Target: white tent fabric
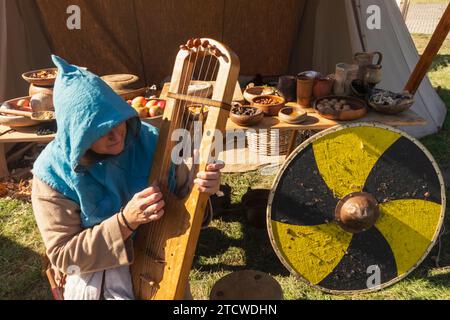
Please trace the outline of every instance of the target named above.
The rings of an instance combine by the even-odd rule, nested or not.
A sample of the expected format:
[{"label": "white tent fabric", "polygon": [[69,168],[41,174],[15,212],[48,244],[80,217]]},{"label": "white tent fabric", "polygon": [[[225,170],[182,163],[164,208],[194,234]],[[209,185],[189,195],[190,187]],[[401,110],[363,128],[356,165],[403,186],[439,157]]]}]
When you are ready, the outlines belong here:
[{"label": "white tent fabric", "polygon": [[[377,0],[359,0],[359,20],[363,22],[362,27],[362,37],[366,51],[380,51],[384,53],[383,68],[383,80],[379,85],[379,87],[395,91],[402,91],[417,63],[419,59],[419,55],[399,9],[395,1]],[[421,137],[435,132],[441,127],[446,116],[447,108],[432,86],[428,77],[425,77],[415,96],[415,103],[411,109],[429,122],[425,126],[403,127],[401,129],[416,137]],[[369,30],[365,27],[364,23],[367,16],[366,10],[369,5],[378,5],[381,9],[381,30]]]},{"label": "white tent fabric", "polygon": [[[308,2],[297,38],[297,42],[292,54],[290,66],[291,71],[304,70],[308,65],[311,69],[329,73],[334,72],[335,63],[346,62],[350,63],[353,53],[364,51],[371,52],[380,50],[383,54],[383,80],[378,87],[398,92],[402,91],[419,59],[419,55],[409,32],[403,19],[399,8],[394,0],[340,0],[334,1],[319,0]],[[415,103],[411,109],[427,120],[427,126],[402,127],[401,129],[416,137],[421,137],[436,132],[442,125],[446,115],[447,108],[435,91],[427,77],[426,76],[415,96]],[[368,30],[366,23],[368,17],[367,8],[371,5],[379,6],[381,13],[381,29]]]}]

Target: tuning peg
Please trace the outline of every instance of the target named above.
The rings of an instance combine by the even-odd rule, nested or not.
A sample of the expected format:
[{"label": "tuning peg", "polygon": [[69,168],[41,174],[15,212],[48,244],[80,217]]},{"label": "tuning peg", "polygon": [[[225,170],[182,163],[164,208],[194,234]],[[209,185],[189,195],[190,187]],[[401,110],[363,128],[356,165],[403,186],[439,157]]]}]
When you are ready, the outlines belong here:
[{"label": "tuning peg", "polygon": [[201,39],[199,38],[195,38],[197,39],[194,39],[193,43],[195,47],[198,47],[202,45]]}]

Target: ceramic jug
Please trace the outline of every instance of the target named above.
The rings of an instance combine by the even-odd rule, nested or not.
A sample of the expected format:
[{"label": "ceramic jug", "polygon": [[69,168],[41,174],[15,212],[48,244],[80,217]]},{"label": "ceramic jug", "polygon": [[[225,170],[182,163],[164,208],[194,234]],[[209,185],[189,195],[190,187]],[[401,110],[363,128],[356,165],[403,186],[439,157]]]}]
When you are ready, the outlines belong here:
[{"label": "ceramic jug", "polygon": [[366,72],[364,78],[364,83],[366,83],[369,87],[374,88],[382,79],[382,66],[380,65],[369,65],[367,66],[366,67]]},{"label": "ceramic jug", "polygon": [[[354,64],[358,65],[359,68],[358,73],[358,79],[363,80],[366,74],[366,67],[369,65],[381,65],[382,59],[383,61],[383,56],[381,52],[359,52],[354,54]],[[374,61],[375,56],[378,56],[378,59],[376,63],[372,62]]]}]

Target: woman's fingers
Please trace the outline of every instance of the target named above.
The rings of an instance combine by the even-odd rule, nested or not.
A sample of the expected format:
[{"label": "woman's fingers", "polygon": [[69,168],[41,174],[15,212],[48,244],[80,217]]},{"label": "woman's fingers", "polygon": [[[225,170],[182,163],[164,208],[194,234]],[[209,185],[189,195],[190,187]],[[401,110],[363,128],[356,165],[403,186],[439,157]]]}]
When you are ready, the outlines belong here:
[{"label": "woman's fingers", "polygon": [[221,175],[220,171],[212,171],[208,172],[202,171],[204,172],[200,172],[197,174],[197,178],[204,180],[219,180],[221,176]]},{"label": "woman's fingers", "polygon": [[224,163],[219,162],[212,164],[207,164],[206,171],[197,173],[197,179],[194,180],[194,182],[198,187],[198,191],[202,193],[213,194],[217,193],[220,188],[220,181],[221,175],[220,170],[224,168]]},{"label": "woman's fingers", "polygon": [[225,167],[225,163],[221,162],[215,162],[217,163],[208,164],[206,167],[206,171],[218,171],[224,168]]},{"label": "woman's fingers", "polygon": [[219,191],[219,187],[218,186],[212,187],[205,187],[199,186],[198,189],[199,192],[208,194],[212,195],[217,193]]},{"label": "woman's fingers", "polygon": [[138,205],[140,210],[144,210],[151,205],[159,201],[163,198],[163,196],[161,192],[156,192],[158,193],[154,193],[144,198],[139,200]]},{"label": "woman's fingers", "polygon": [[149,196],[155,193],[159,193],[160,192],[160,188],[155,184],[153,184],[153,185],[141,191],[136,194],[137,198],[141,199]]},{"label": "woman's fingers", "polygon": [[198,179],[198,178],[194,180],[194,182],[197,186],[202,187],[207,187],[211,188],[219,185],[219,180],[210,180]]},{"label": "woman's fingers", "polygon": [[152,215],[157,213],[160,210],[164,208],[165,204],[164,200],[162,200],[154,204],[149,206],[144,210],[143,211],[144,216],[148,217]]},{"label": "woman's fingers", "polygon": [[159,220],[164,214],[164,209],[161,209],[156,212],[157,213],[152,214],[145,218],[146,222],[151,222]]}]

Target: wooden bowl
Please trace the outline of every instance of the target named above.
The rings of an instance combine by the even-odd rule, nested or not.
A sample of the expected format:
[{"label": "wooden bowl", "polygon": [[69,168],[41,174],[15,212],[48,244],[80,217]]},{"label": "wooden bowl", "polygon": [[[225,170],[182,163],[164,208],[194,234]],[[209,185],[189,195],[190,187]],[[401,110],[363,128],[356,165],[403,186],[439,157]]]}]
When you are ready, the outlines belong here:
[{"label": "wooden bowl", "polygon": [[245,90],[243,94],[244,99],[248,102],[251,103],[253,98],[263,95],[271,95],[275,94],[275,90],[273,87],[261,86],[257,86],[253,87],[250,87]]},{"label": "wooden bowl", "polygon": [[7,104],[14,109],[26,111],[31,111],[31,109],[24,109],[17,106],[17,102],[22,99],[26,99],[30,100],[32,96],[28,96],[24,97],[21,97],[9,100],[4,102],[0,108],[0,125],[12,127],[27,127],[37,125],[43,122],[41,121],[32,119],[28,117],[23,116],[19,116],[5,115],[1,113],[1,109]]},{"label": "wooden bowl", "polygon": [[106,75],[101,77],[101,79],[107,83],[116,93],[120,94],[126,92],[130,90],[138,89],[140,86],[138,85],[139,81],[139,77],[135,75],[129,74],[109,74],[111,75]]},{"label": "wooden bowl", "polygon": [[141,121],[145,123],[149,124],[157,128],[159,128],[162,122],[162,119],[163,115],[159,115],[161,116],[152,117],[140,118]]},{"label": "wooden bowl", "polygon": [[203,107],[203,117],[206,119],[209,109],[207,106],[204,106],[200,104],[192,104],[187,106],[188,111],[189,119],[193,121],[197,121],[201,119],[200,114],[201,116],[202,110]]},{"label": "wooden bowl", "polygon": [[[43,87],[51,87],[55,84],[57,68],[45,68],[47,69],[42,69],[30,71],[22,74],[22,78],[26,81],[36,86]],[[41,78],[39,78],[35,75],[40,72],[48,72],[55,73],[55,74],[56,75],[52,76]]]},{"label": "wooden bowl", "polygon": [[[399,94],[384,90],[375,89],[372,93],[368,100],[368,104],[376,111],[380,113],[387,114],[392,114],[390,115],[398,114],[407,110],[411,108],[414,103],[414,99],[412,94],[407,93],[403,94]],[[383,104],[374,102],[373,100],[376,95],[382,91],[388,92],[397,102],[393,104]]]},{"label": "wooden bowl", "polygon": [[[367,106],[365,101],[361,99],[353,97],[345,96],[327,96],[322,98],[318,99],[314,102],[314,108],[319,115],[327,119],[333,120],[344,121],[349,121],[359,119],[363,117],[367,114]],[[332,113],[325,113],[318,110],[317,106],[326,99],[330,100],[334,99],[339,100],[346,100],[350,106],[352,110],[344,111],[336,111],[336,110]]]},{"label": "wooden bowl", "polygon": [[[263,95],[252,98],[251,106],[256,107],[262,110],[265,115],[272,116],[277,116],[280,110],[284,107],[286,102],[284,98],[279,96],[273,95]],[[259,101],[263,99],[270,99],[274,101],[273,103],[266,104]]]},{"label": "wooden bowl", "polygon": [[[249,106],[245,106],[239,105],[241,106],[235,106],[231,109],[230,113],[230,117],[231,121],[232,121],[238,125],[244,127],[248,127],[253,126],[260,122],[263,118],[264,117],[264,113],[258,108],[253,107]],[[237,108],[241,107],[240,108],[256,110],[256,113],[255,113],[251,115],[240,114],[236,114]]]},{"label": "wooden bowl", "polygon": [[207,98],[211,98],[213,94],[214,89],[212,84],[208,82],[202,81],[198,81],[194,80],[192,81],[191,81],[188,87],[188,95],[202,97]]},{"label": "wooden bowl", "polygon": [[306,120],[307,118],[307,113],[302,107],[296,106],[290,106],[281,109],[278,115],[279,119],[284,122],[291,124],[298,124]]},{"label": "wooden bowl", "polygon": [[283,300],[283,292],[280,284],[271,276],[263,272],[252,270],[242,270],[233,272],[218,280],[214,285],[210,293],[210,300],[223,300],[227,301],[232,300],[244,301],[265,300]]}]

